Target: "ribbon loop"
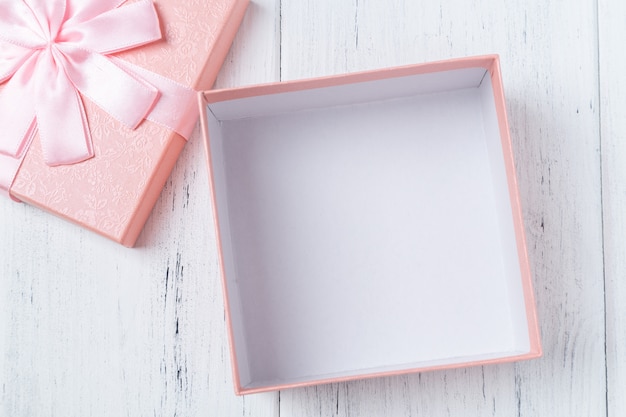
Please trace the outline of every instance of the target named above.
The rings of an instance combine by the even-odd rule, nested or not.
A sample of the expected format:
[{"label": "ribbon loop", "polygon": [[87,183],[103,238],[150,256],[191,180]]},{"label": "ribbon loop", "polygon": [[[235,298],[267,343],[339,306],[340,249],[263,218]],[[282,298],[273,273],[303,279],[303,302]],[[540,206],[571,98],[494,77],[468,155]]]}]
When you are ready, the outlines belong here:
[{"label": "ribbon loop", "polygon": [[[63,29],[59,35],[58,42],[80,43],[81,48],[104,54],[110,54],[140,46],[161,39],[161,33],[156,12],[151,1],[142,1],[103,13],[92,19]],[[104,37],[103,33],[110,32],[111,27],[115,27],[115,32]]]},{"label": "ribbon loop", "polygon": [[0,0],[0,40],[22,47],[36,49],[46,44],[46,36],[40,24],[36,19],[31,9],[23,1],[7,0]]},{"label": "ribbon loop", "polygon": [[29,57],[33,55],[33,52],[29,49],[18,46],[5,42],[0,42],[0,83],[3,83],[13,76],[18,69],[22,67]]},{"label": "ribbon loop", "polygon": [[[65,22],[65,26],[70,26],[77,25],[92,19],[106,12],[117,8],[123,4],[126,0],[104,0],[96,1],[74,0],[67,0],[67,21]],[[7,1],[15,1],[13,0],[4,0]]]},{"label": "ribbon loop", "polygon": [[[41,79],[46,79],[50,81],[48,87],[41,84],[36,85],[35,93],[37,97],[37,101],[35,105],[36,115],[44,157],[47,164],[53,166],[81,162],[93,155],[91,140],[84,109],[83,104],[78,93],[64,72],[64,68],[58,65],[38,65],[37,76]],[[65,109],[62,113],[49,112],[50,108]],[[73,133],[68,140],[62,140],[68,131]],[[54,60],[53,56],[46,59]]]},{"label": "ribbon loop", "polygon": [[64,46],[63,51],[68,64],[65,69],[68,77],[81,93],[119,121],[131,128],[135,128],[143,120],[154,104],[159,95],[158,89],[137,77],[133,76],[116,65],[109,59],[101,55],[92,53],[81,49]]},{"label": "ribbon loop", "polygon": [[35,112],[34,101],[31,99],[32,95],[32,87],[28,80],[33,79],[37,57],[31,57],[23,66],[19,68],[13,76],[4,86],[0,94],[0,126],[2,126],[0,133],[0,154],[15,158],[21,158],[25,152],[26,148],[29,143],[29,134],[35,118]]},{"label": "ribbon loop", "polygon": [[55,41],[63,22],[66,11],[66,0],[24,0],[33,15],[37,21],[46,41]]}]

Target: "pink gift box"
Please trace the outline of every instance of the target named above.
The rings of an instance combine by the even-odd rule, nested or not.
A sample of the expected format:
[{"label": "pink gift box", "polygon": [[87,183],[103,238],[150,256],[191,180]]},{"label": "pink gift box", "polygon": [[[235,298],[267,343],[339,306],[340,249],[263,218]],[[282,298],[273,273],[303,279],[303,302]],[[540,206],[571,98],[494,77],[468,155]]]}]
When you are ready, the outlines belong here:
[{"label": "pink gift box", "polygon": [[236,394],[243,394],[364,378],[513,361],[540,357],[541,347],[498,56],[483,56],[330,77],[207,92],[201,93],[201,120],[207,147]]},{"label": "pink gift box", "polygon": [[[185,139],[170,129],[146,119],[135,129],[128,128],[83,96],[86,116],[93,141],[94,158],[76,164],[53,167],[46,165],[38,134],[34,139],[10,189],[13,197],[71,221],[127,246],[133,246],[147,219],[185,143]],[[118,58],[181,84],[194,90],[208,89],[212,86],[245,12],[249,0],[210,0],[204,1],[156,0],[154,3],[163,35],[162,40],[112,55]],[[130,1],[119,8],[129,7]]]}]

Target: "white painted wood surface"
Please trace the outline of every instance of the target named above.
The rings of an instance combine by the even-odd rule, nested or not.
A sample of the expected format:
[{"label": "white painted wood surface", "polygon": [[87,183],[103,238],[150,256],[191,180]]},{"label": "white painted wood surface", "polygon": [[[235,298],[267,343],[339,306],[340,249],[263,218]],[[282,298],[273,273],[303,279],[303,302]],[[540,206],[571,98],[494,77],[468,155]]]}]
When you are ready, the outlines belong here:
[{"label": "white painted wood surface", "polygon": [[607,391],[607,402],[610,416],[626,416],[626,347],[626,118],[626,79],[622,76],[626,71],[626,61],[622,56],[620,44],[626,39],[626,3],[601,0],[599,4],[599,57],[601,144],[602,181],[604,240],[606,335]]},{"label": "white painted wood surface", "polygon": [[206,169],[198,130],[181,157],[135,249],[124,248],[23,204],[0,200],[0,416],[467,416],[626,416],[626,232],[626,61],[622,52],[626,34],[626,6],[622,0],[578,0],[575,6],[564,0],[497,3],[489,0],[419,2],[408,0],[254,0],[216,85],[223,87],[323,75],[484,53],[500,53],[544,346],[544,358],[535,361],[329,385],[242,397],[233,395]]}]

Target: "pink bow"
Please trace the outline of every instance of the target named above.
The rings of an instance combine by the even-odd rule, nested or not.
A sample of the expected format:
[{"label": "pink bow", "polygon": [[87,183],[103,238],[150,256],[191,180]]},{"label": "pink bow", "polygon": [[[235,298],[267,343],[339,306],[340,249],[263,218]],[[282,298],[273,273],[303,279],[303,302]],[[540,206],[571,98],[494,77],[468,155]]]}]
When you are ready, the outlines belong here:
[{"label": "pink bow", "polygon": [[145,119],[161,124],[185,137],[189,136],[197,118],[195,94],[192,90],[163,77],[110,55],[161,39],[159,22],[152,0],[140,0],[120,7],[125,0],[0,0],[0,81],[4,86],[0,93],[0,187],[8,190],[35,133],[38,129],[46,163],[52,166],[78,163],[94,156],[92,142],[80,93],[129,128],[134,129]]}]

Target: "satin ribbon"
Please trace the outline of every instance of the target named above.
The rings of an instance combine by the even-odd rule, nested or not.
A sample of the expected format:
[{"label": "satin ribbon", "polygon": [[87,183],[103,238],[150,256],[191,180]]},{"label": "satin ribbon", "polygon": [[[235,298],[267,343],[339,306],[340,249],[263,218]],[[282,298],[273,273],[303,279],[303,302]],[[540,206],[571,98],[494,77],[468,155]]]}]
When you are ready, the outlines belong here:
[{"label": "satin ribbon", "polygon": [[160,25],[152,0],[144,0],[122,5],[126,0],[0,0],[0,84],[4,85],[0,93],[0,191],[8,192],[36,132],[39,132],[45,162],[51,166],[74,164],[94,157],[91,136],[81,96],[87,98],[130,129],[134,129],[145,119],[158,123],[188,139],[198,117],[194,91],[166,78],[112,56],[112,54],[141,46],[161,39]]}]

